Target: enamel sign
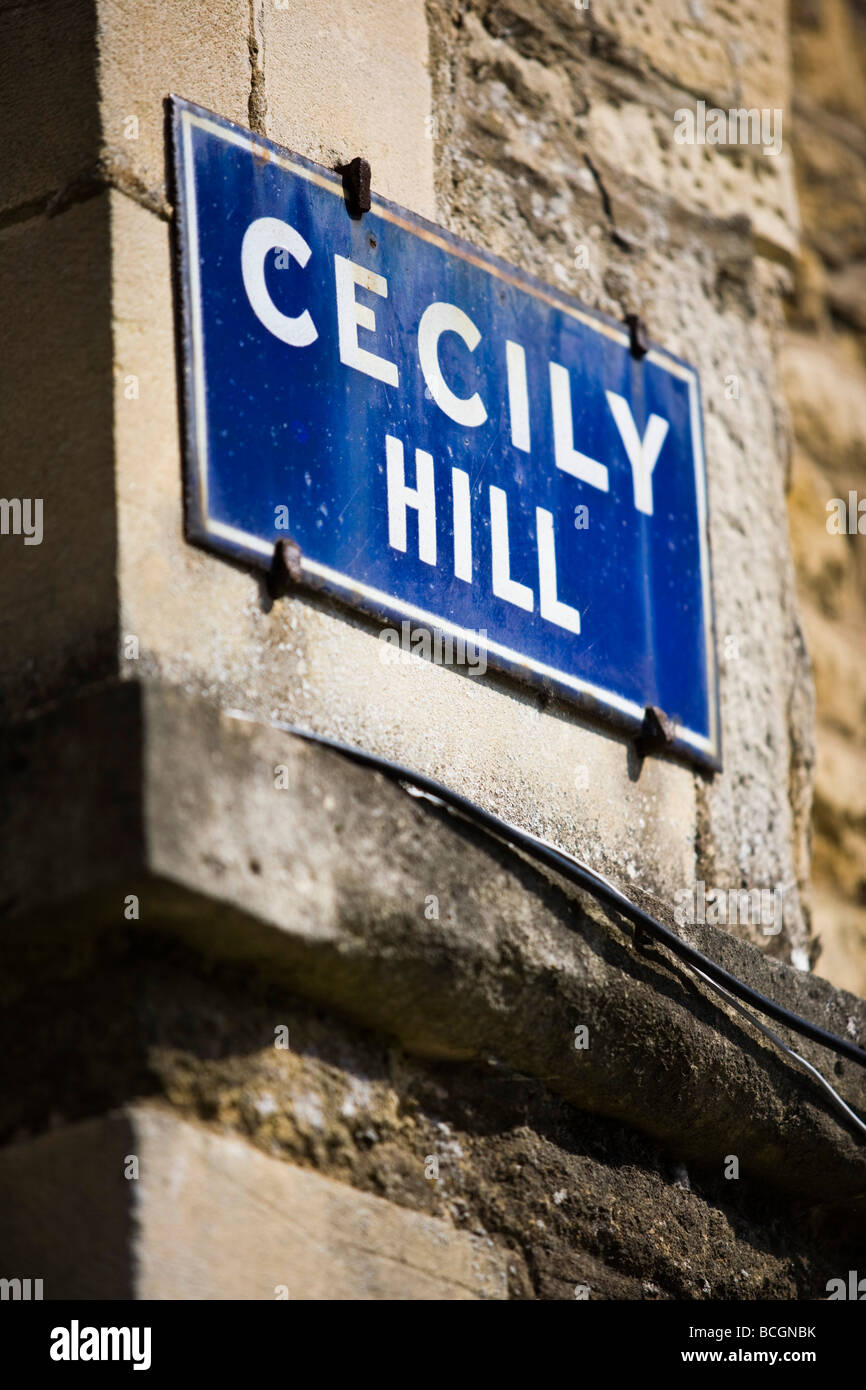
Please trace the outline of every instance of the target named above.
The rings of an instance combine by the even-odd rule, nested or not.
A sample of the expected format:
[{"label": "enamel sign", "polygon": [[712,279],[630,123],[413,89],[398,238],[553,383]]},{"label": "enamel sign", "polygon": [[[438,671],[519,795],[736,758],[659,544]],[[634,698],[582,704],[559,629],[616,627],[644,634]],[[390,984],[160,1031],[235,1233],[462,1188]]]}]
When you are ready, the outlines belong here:
[{"label": "enamel sign", "polygon": [[720,748],[700,396],[696,370],[653,344],[636,356],[627,328],[375,194],[369,212],[351,214],[340,176],[175,97],[173,123],[186,409],[187,533],[196,544],[268,568],[280,539],[290,541],[300,584],[325,591],[376,618],[476,645],[491,666],[533,682],[635,734],[652,706],[674,725],[674,749],[696,762],[719,767]]}]

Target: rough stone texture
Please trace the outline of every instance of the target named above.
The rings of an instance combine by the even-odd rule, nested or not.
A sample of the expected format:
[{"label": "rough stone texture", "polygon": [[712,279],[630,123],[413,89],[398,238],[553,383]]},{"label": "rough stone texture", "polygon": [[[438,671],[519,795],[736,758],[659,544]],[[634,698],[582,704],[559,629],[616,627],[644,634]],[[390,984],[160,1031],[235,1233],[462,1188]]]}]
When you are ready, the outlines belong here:
[{"label": "rough stone texture", "polygon": [[[635,951],[632,930],[588,898],[539,873],[508,850],[334,753],[317,749],[276,729],[221,713],[211,703],[153,685],[139,690],[128,683],[13,729],[4,744],[0,877],[10,895],[2,954],[10,1038],[23,1037],[11,1004],[55,971],[57,955],[72,975],[110,953],[125,931],[175,936],[200,953],[312,998],[422,1055],[460,1059],[494,1058],[535,1078],[576,1106],[628,1124],[675,1148],[680,1158],[718,1166],[726,1153],[737,1153],[755,1175],[814,1204],[852,1198],[854,1218],[866,1178],[863,1151],[816,1087],[660,951]],[[777,962],[721,930],[706,926],[688,929],[699,947],[763,991],[839,1034],[863,1036],[866,1004]],[[70,783],[78,788],[75,819],[47,818],[36,852],[27,844],[35,806],[58,804]],[[866,1079],[858,1068],[838,1062],[839,1083],[854,1106],[866,1106]],[[41,1086],[13,1087],[7,1123],[22,1104],[40,1106]],[[829,1065],[825,1050],[798,1039],[796,1047],[821,1068]],[[590,1050],[573,1050],[574,1027],[590,1028]],[[127,922],[129,894],[137,897],[137,928]]]},{"label": "rough stone texture", "polygon": [[[796,883],[803,891],[807,875],[810,695],[792,594],[783,518],[784,425],[775,408],[776,270],[755,254],[755,235],[742,214],[756,209],[767,178],[778,181],[787,159],[744,154],[735,193],[720,202],[713,191],[740,158],[736,151],[672,145],[673,112],[696,95],[681,84],[695,26],[704,34],[707,99],[780,102],[787,78],[766,79],[768,45],[781,22],[778,8],[752,17],[743,51],[732,47],[731,19],[712,13],[689,20],[674,6],[659,27],[635,9],[582,12],[565,3],[375,5],[355,0],[336,34],[329,6],[305,6],[302,11],[226,1],[171,10],[105,0],[98,8],[98,71],[102,123],[101,147],[94,153],[110,210],[112,295],[118,607],[90,640],[72,625],[84,671],[88,649],[101,642],[92,675],[106,675],[105,634],[140,642],[138,663],[126,659],[120,640],[109,662],[125,675],[158,676],[222,703],[315,726],[435,773],[498,812],[560,842],[625,883],[670,900],[696,878],[724,889]],[[709,461],[717,622],[721,656],[725,771],[713,780],[651,758],[639,768],[626,741],[489,673],[479,681],[422,661],[384,669],[375,626],[327,602],[302,596],[271,605],[259,577],[193,549],[183,538],[169,225],[162,150],[165,95],[173,89],[325,160],[364,150],[374,166],[374,186],[424,211],[433,211],[433,174],[444,221],[480,243],[618,315],[631,307],[645,312],[654,336],[701,368]],[[25,681],[10,671],[6,694],[14,708],[59,694],[69,661],[57,661],[53,629],[47,641],[36,623],[31,642],[42,655]],[[808,964],[808,918],[795,895],[781,935],[765,937],[756,925],[741,929],[771,953]],[[789,256],[796,209],[779,203],[758,244],[776,259]],[[592,248],[588,272],[573,268],[576,246]],[[110,487],[92,514],[108,516],[116,505]],[[48,477],[52,508],[62,513],[61,484]],[[436,91],[429,106],[428,22]],[[727,399],[725,378],[740,377],[739,400]],[[387,57],[389,81],[374,82],[376,64]],[[126,118],[138,117],[137,139],[126,139]],[[708,164],[706,177],[691,167],[696,153]],[[643,140],[648,120],[659,140]]]},{"label": "rough stone texture", "polygon": [[[348,1211],[358,1191],[441,1222],[446,1281],[468,1247],[506,1252],[510,1297],[571,1297],[578,1281],[601,1297],[819,1297],[864,1233],[864,1151],[819,1088],[660,950],[643,948],[619,919],[404,791],[269,727],[270,717],[295,720],[416,765],[594,863],[669,923],[673,895],[699,878],[723,889],[797,883],[800,901],[783,935],[682,927],[699,946],[752,984],[832,1030],[863,1040],[866,1005],[805,971],[812,949],[806,892],[812,761],[810,684],[784,520],[788,476],[824,722],[817,799],[819,907],[829,922],[862,893],[862,781],[862,551],[796,525],[796,513],[861,474],[866,160],[844,10],[815,0],[799,23],[844,57],[842,96],[826,80],[827,57],[796,40],[814,104],[798,144],[809,243],[799,261],[790,157],[675,145],[674,112],[697,101],[788,107],[784,9],[669,0],[661,14],[599,0],[586,12],[562,0],[358,0],[333,6],[101,0],[57,9],[69,64],[47,63],[31,164],[7,147],[10,197],[0,243],[11,270],[3,359],[10,362],[3,491],[46,496],[46,543],[38,550],[3,537],[0,684],[5,716],[0,763],[1,1050],[15,1077],[0,1103],[0,1136],[29,1142],[0,1160],[14,1165],[68,1122],[93,1121],[110,1109],[150,1096],[200,1128],[149,1118],[214,1171],[267,1164],[290,1188],[296,1164],[341,1182]],[[164,155],[164,99],[172,90],[329,163],[362,152],[373,163],[373,186],[615,315],[640,310],[654,338],[699,365],[704,399],[726,767],[715,779],[654,758],[639,765],[625,741],[495,675],[477,681],[424,662],[384,668],[374,626],[329,602],[296,594],[273,605],[260,578],[183,540],[169,197]],[[22,55],[41,53],[50,11],[0,3],[14,59],[0,67],[6,101]],[[782,294],[794,295],[785,367],[798,441],[792,469],[777,364]],[[863,1072],[794,1039],[864,1112]],[[127,1258],[93,1270],[100,1287],[133,1292]],[[175,1268],[181,1291],[201,1276],[202,1249],[191,1240]],[[98,1214],[116,1231],[130,1218],[107,1197]],[[292,1051],[273,1049],[274,1027],[291,1024]],[[63,1241],[54,1241],[55,1268],[73,1278]],[[18,93],[9,109],[16,134],[27,118]],[[742,1162],[739,1183],[721,1177],[730,1154]],[[591,1030],[586,1054],[572,1046],[578,1023]],[[66,1201],[71,1249],[84,1238]],[[428,1156],[440,1158],[440,1179],[423,1176]],[[153,1263],[148,1290],[169,1288]]]},{"label": "rough stone texture", "polygon": [[[785,521],[787,442],[775,356],[780,318],[778,271],[755,252],[755,236],[775,258],[786,256],[797,227],[793,207],[779,237],[742,216],[718,216],[696,198],[693,175],[667,173],[643,134],[651,118],[666,134],[668,164],[695,156],[696,148],[673,144],[674,110],[695,102],[695,89],[680,87],[675,43],[658,73],[659,54],[681,33],[675,5],[630,29],[627,52],[606,7],[582,11],[564,3],[457,3],[429,0],[439,138],[437,145],[440,213],[449,226],[614,315],[639,310],[659,342],[697,364],[702,376],[717,628],[720,650],[724,772],[712,781],[697,778],[696,877],[723,888],[796,883],[801,893],[787,931],[768,946],[805,968],[809,959],[808,918],[803,903],[808,877],[807,837],[811,760],[811,685],[796,609]],[[749,101],[760,106],[778,104],[781,89],[758,58],[747,70]],[[742,154],[750,170],[735,210],[742,215],[758,207],[760,182],[774,158]],[[771,7],[746,28],[765,54],[770,32],[783,24],[782,5]],[[711,103],[727,94],[731,66],[722,62],[698,93]],[[701,147],[709,183],[737,151]],[[589,250],[588,268],[575,268],[578,247]],[[611,137],[611,109],[618,115],[617,138]],[[737,399],[726,387],[737,377]]]},{"label": "rough stone texture", "polygon": [[[138,1105],[112,1116],[83,1123],[0,1152],[0,1190],[4,1212],[0,1224],[4,1268],[43,1270],[45,1298],[231,1299],[248,1300],[459,1300],[505,1297],[508,1283],[502,1254],[493,1243],[433,1217],[263,1154],[234,1136],[196,1126],[163,1109]],[[130,1158],[138,1161],[137,1175],[129,1178]],[[67,1233],[64,1244],[57,1242],[57,1229]]]},{"label": "rough stone texture", "polygon": [[815,674],[818,713],[813,832],[814,912],[822,952],[816,969],[828,979],[866,995],[866,649],[866,537],[828,533],[828,506],[832,498],[866,497],[866,79],[866,28],[860,8],[837,0],[794,5],[793,43],[796,79],[795,149],[803,214],[803,246],[789,312],[790,329],[781,361],[796,434],[789,511],[804,624]]},{"label": "rough stone texture", "polygon": [[[856,1263],[863,1229],[815,1191],[798,1200],[759,1180],[743,1150],[739,1180],[725,1180],[722,1161],[685,1163],[681,1145],[662,1146],[621,1124],[579,1112],[532,1077],[491,1057],[473,1062],[424,1059],[292,995],[264,975],[257,981],[170,945],[152,930],[103,949],[84,970],[44,976],[0,1017],[7,1069],[31,1107],[17,1118],[15,1141],[0,1152],[0,1247],[17,1272],[43,1276],[46,1296],[230,1296],[271,1299],[275,1284],[288,1284],[291,1298],[342,1292],[360,1263],[378,1270],[386,1232],[408,1228],[421,1241],[426,1263],[431,1230],[441,1236],[427,1273],[462,1280],[447,1296],[502,1296],[501,1270],[511,1298],[573,1299],[576,1284],[588,1284],[591,1299],[810,1299],[824,1297],[827,1280]],[[300,1273],[284,1264],[312,1224],[305,1211],[294,1221],[299,1191],[311,1216],[322,1207],[306,1195],[325,1191],[342,1230],[372,1203],[379,1215],[354,1253],[341,1249],[342,1268],[334,1268],[328,1239]],[[121,1177],[129,1154],[140,1157],[139,1183]],[[2,1132],[14,1124],[11,1090],[3,1096]],[[106,1120],[85,1120],[119,1104],[126,1114]],[[403,1287],[417,1288],[418,1275],[400,1265]],[[467,1255],[486,1279],[467,1277]],[[275,1046],[278,1029],[288,1029],[288,1048]]]},{"label": "rough stone texture", "polygon": [[787,7],[780,3],[731,6],[723,0],[668,0],[664,7],[652,9],[640,0],[593,0],[586,17],[597,21],[603,39],[636,51],[658,72],[681,87],[712,100],[720,106],[787,106],[791,79],[788,51]]}]

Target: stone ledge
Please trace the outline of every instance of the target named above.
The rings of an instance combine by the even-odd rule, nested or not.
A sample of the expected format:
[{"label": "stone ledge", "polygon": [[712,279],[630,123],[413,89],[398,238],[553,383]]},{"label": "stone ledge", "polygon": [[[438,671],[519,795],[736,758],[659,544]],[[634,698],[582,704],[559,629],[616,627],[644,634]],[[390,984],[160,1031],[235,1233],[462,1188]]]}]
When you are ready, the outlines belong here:
[{"label": "stone ledge", "polygon": [[[23,1270],[44,1281],[44,1298],[137,1299],[465,1300],[506,1298],[507,1286],[504,1257],[491,1240],[456,1230],[443,1221],[268,1156],[235,1138],[205,1130],[156,1107],[137,1105],[113,1115],[76,1125],[0,1151],[0,1235],[6,1276]],[[136,1158],[138,1178],[125,1177]]]},{"label": "stone ledge", "polygon": [[[838,1121],[819,1088],[688,977],[661,949],[635,950],[630,929],[587,897],[547,878],[499,844],[344,759],[265,725],[235,719],[207,702],[159,685],[125,685],[91,693],[6,732],[0,778],[0,900],[6,903],[3,933],[6,991],[47,971],[71,970],[105,944],[105,933],[125,928],[174,934],[207,956],[258,971],[425,1056],[457,1058],[494,1057],[544,1083],[575,1106],[624,1122],[674,1147],[681,1158],[720,1166],[727,1154],[738,1154],[742,1168],[815,1206],[854,1198],[845,1220],[865,1221],[866,1157],[855,1136]],[[864,1038],[866,1005],[814,976],[803,975],[712,927],[689,929],[696,944],[756,987],[831,1030]],[[795,1038],[795,1047],[833,1078],[853,1107],[866,1112],[866,1077],[822,1049]],[[124,920],[124,899],[134,892],[139,897],[140,921]],[[589,1027],[590,1048],[574,1051],[575,1025]],[[438,898],[439,920],[424,916],[429,897]],[[285,768],[286,790],[273,786],[277,766]]]}]

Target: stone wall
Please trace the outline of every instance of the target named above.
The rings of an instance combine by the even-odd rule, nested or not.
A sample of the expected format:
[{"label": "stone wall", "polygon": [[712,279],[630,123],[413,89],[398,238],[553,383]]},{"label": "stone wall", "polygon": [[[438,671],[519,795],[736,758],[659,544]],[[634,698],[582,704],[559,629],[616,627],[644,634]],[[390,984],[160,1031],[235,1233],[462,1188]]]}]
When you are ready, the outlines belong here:
[{"label": "stone wall", "polygon": [[[790,93],[784,5],[749,10],[672,4],[650,14],[640,6],[594,4],[585,11],[564,0],[476,3],[431,0],[440,214],[450,226],[618,317],[635,310],[645,317],[651,334],[700,368],[706,431],[715,598],[720,655],[725,768],[720,778],[694,778],[694,876],[724,888],[796,883],[802,892],[785,939],[769,945],[805,967],[809,958],[807,902],[812,690],[794,597],[784,509],[788,440],[776,363],[781,303],[799,227],[790,152],[767,157],[760,148],[678,144],[673,139],[673,113],[703,97],[709,104],[786,108]],[[632,880],[658,891],[640,841],[628,870]],[[589,856],[605,855],[604,845],[579,839]]]},{"label": "stone wall", "polygon": [[[859,811],[832,759],[852,768],[858,727],[838,673],[855,689],[858,551],[823,528],[824,493],[851,475],[863,435],[857,394],[831,395],[863,369],[844,279],[861,252],[853,213],[826,246],[806,193],[803,257],[792,152],[676,144],[674,112],[697,102],[791,110],[786,6],[570,4],[570,0],[215,0],[0,3],[0,90],[16,139],[4,145],[0,246],[12,298],[3,322],[4,492],[45,497],[43,545],[2,544],[0,803],[0,1045],[13,1073],[0,1107],[2,1246],[57,1296],[308,1297],[819,1297],[864,1232],[862,1149],[818,1086],[659,947],[648,947],[622,918],[429,802],[274,727],[291,720],[411,764],[589,861],[727,968],[797,1012],[855,1040],[866,1032],[863,1002],[813,975],[809,888],[813,698],[787,525],[791,432],[779,366],[782,345],[797,438],[790,505],[824,713],[817,813],[820,909],[835,850],[853,898]],[[378,190],[617,317],[639,311],[656,341],[698,365],[702,380],[725,767],[711,776],[664,757],[639,759],[627,739],[499,675],[474,681],[428,661],[383,667],[376,625],[303,591],[272,601],[262,576],[189,545],[184,531],[166,98],[172,91],[331,166],[364,154]],[[778,935],[753,924],[678,924],[672,906],[698,880],[720,889],[796,888]],[[848,132],[802,52],[800,15],[795,58],[822,111],[797,151],[832,182]],[[863,1111],[863,1075],[814,1044],[796,1044]]]},{"label": "stone wall", "polygon": [[[38,552],[17,546],[9,594],[27,588],[34,618],[19,632],[14,600],[3,609],[0,692],[9,713],[35,707],[90,679],[156,677],[257,714],[301,722],[421,767],[510,818],[560,842],[620,881],[670,902],[697,880],[724,890],[791,887],[784,931],[768,936],[753,924],[733,925],[767,951],[807,968],[810,950],[807,896],[811,691],[795,605],[784,505],[788,439],[776,369],[780,281],[797,239],[797,214],[789,155],[675,144],[673,112],[695,100],[695,82],[710,101],[786,104],[789,81],[781,2],[742,17],[719,5],[696,19],[673,3],[650,23],[637,9],[598,5],[584,11],[565,0],[450,5],[411,3],[281,6],[236,0],[171,6],[104,0],[95,7],[58,4],[55,25],[73,50],[94,42],[95,79],[82,95],[98,133],[86,158],[70,137],[32,155],[5,236],[12,280],[26,296],[5,329],[35,335],[37,322],[72,324],[78,351],[56,365],[58,409],[44,411],[45,382],[31,369],[37,343],[8,354],[20,367],[8,380],[21,484],[46,496],[45,542]],[[612,313],[642,312],[655,339],[698,365],[703,383],[725,770],[709,778],[666,759],[648,758],[637,775],[628,741],[494,674],[476,682],[422,660],[383,676],[375,625],[308,595],[270,603],[261,578],[192,548],[184,539],[164,103],[172,90],[333,165],[363,151],[372,164],[374,187]],[[74,304],[57,303],[55,265],[87,261],[100,237],[110,280]],[[9,47],[39,43],[44,5],[2,10]],[[44,74],[44,123],[66,125],[65,97]],[[34,415],[45,419],[36,460],[24,433]],[[137,639],[139,657],[126,659],[125,637]],[[575,268],[578,248],[588,251],[588,268]],[[386,62],[388,82],[372,80]]]},{"label": "stone wall", "polygon": [[866,539],[866,504],[857,534],[830,533],[838,515],[832,499],[843,500],[848,521],[850,492],[861,502],[866,496],[866,17],[861,6],[832,0],[793,5],[794,107],[793,146],[797,166],[803,229],[782,364],[795,432],[789,510],[801,608],[817,687],[817,750],[812,850],[814,923],[822,948],[817,971],[860,994],[866,993]]},{"label": "stone wall", "polygon": [[[866,1234],[864,1147],[820,1088],[662,948],[639,942],[630,924],[489,837],[337,755],[158,684],[125,685],[77,701],[0,746],[14,816],[4,814],[0,878],[30,913],[6,920],[0,953],[0,1046],[11,1080],[0,1102],[0,1245],[12,1269],[46,1279],[46,1297],[273,1297],[283,1285],[296,1297],[815,1299],[856,1262]],[[710,925],[695,929],[698,947],[758,990],[846,1038],[864,1037],[866,1004]],[[860,1114],[866,1110],[864,1070],[795,1035],[796,1050],[828,1075]],[[47,821],[38,859],[27,848],[32,806],[60,803],[69,783],[79,788],[74,817]],[[118,752],[109,778],[102,777],[97,750],[107,742]],[[286,766],[286,788],[275,798],[271,787],[274,764]],[[121,910],[134,893],[137,916]]]}]

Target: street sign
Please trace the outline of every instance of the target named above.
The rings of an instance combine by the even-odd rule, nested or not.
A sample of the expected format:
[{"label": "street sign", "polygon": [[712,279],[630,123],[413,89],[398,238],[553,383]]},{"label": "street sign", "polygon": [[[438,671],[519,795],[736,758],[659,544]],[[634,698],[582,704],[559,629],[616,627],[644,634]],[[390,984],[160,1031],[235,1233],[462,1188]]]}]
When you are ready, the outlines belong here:
[{"label": "street sign", "polygon": [[652,706],[674,723],[674,748],[697,763],[719,767],[720,745],[699,383],[695,369],[654,345],[639,356],[625,327],[377,195],[364,215],[350,209],[341,176],[175,97],[173,135],[185,375],[187,535],[206,547],[268,567],[278,541],[290,538],[296,578],[374,616],[476,646],[491,665],[538,684],[636,734]]}]

